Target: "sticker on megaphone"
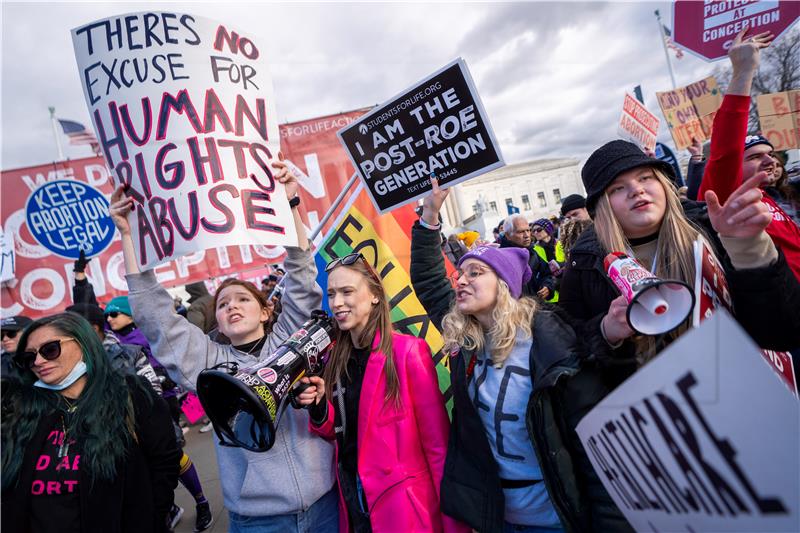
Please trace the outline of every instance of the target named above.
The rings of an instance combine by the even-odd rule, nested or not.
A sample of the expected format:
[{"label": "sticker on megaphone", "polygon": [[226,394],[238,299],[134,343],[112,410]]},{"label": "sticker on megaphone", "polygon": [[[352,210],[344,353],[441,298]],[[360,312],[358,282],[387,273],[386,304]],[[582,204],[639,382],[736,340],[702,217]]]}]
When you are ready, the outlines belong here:
[{"label": "sticker on megaphone", "polygon": [[334,329],[332,319],[322,310],[312,312],[311,318],[264,359],[246,367],[224,363],[201,372],[197,381],[198,396],[220,440],[220,445],[241,447],[250,451],[262,452],[271,448],[275,441],[278,426],[285,407],[292,401],[295,387],[301,387],[300,381],[302,377],[320,375],[324,369],[329,351],[334,342],[332,336]]},{"label": "sticker on megaphone", "polygon": [[657,277],[635,260],[620,252],[614,252],[607,255],[604,261],[604,265],[609,276],[621,293],[628,300],[627,320],[632,329],[639,333],[647,335],[657,335],[672,331],[687,319],[694,306],[694,293],[686,283],[676,280],[663,280]]}]

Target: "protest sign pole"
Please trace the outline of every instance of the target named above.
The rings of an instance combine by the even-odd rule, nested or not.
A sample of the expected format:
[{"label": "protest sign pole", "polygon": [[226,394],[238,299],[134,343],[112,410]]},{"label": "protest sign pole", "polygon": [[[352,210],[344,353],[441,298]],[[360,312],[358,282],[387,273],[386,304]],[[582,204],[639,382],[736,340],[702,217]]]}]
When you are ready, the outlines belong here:
[{"label": "protest sign pole", "polygon": [[659,33],[661,36],[661,43],[664,50],[666,60],[672,84],[672,88],[675,89],[677,86],[673,69],[672,65],[667,48],[666,41],[666,36],[664,32],[664,27],[661,21],[661,18],[659,10],[655,10],[655,14],[657,19],[657,23],[659,28]]},{"label": "protest sign pole", "polygon": [[50,117],[57,148],[58,161],[63,161],[64,157],[59,135],[58,130],[56,123],[55,112],[55,107],[49,107]]},{"label": "protest sign pole", "polygon": [[336,199],[334,200],[329,209],[319,222],[316,228],[311,233],[308,238],[311,243],[321,231],[326,223],[333,215],[341,204],[347,194],[358,179],[358,174],[354,173],[343,187]]}]

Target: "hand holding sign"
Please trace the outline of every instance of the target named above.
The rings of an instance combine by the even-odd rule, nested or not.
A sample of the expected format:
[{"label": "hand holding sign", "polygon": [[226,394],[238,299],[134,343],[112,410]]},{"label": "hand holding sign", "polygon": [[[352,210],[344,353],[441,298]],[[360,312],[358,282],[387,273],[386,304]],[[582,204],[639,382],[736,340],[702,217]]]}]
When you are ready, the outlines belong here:
[{"label": "hand holding sign", "polygon": [[690,157],[695,158],[702,158],[702,144],[697,138],[693,137],[691,145],[687,147],[687,151],[690,153]]},{"label": "hand holding sign", "polygon": [[284,185],[287,199],[290,200],[297,196],[298,192],[298,182],[297,178],[289,169],[284,160],[283,154],[280,151],[278,154],[279,160],[271,163],[272,168],[277,169],[273,174],[274,178],[279,182]]},{"label": "hand holding sign", "polygon": [[772,216],[766,204],[762,200],[762,192],[757,188],[767,180],[767,173],[762,171],[745,182],[728,198],[724,205],[720,205],[717,195],[712,191],[706,191],[705,198],[708,205],[708,213],[713,227],[721,237],[753,237],[765,230],[772,220]]},{"label": "hand holding sign", "polygon": [[434,226],[439,224],[439,213],[443,204],[449,193],[449,189],[445,190],[440,189],[437,178],[431,178],[430,182],[431,182],[432,189],[431,193],[424,198],[423,203],[422,220],[428,224]]},{"label": "hand holding sign", "polygon": [[109,213],[114,224],[122,236],[129,236],[131,232],[130,225],[127,218],[133,207],[133,199],[125,195],[123,186],[118,186],[111,195],[110,202]]}]

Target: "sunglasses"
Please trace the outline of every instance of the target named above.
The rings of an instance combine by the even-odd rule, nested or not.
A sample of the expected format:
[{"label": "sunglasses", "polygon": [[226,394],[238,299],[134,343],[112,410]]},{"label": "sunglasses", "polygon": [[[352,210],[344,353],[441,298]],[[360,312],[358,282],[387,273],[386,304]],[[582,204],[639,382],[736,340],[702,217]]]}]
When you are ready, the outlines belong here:
[{"label": "sunglasses", "polygon": [[112,311],[107,313],[106,314],[107,317],[116,318],[120,315],[120,313],[116,311]]},{"label": "sunglasses", "polygon": [[539,227],[535,227],[531,230],[534,232],[539,232],[544,231],[543,228]]},{"label": "sunglasses", "polygon": [[363,255],[359,252],[354,252],[343,257],[335,259],[329,262],[325,268],[325,272],[329,272],[339,265],[350,266],[356,263],[359,259],[363,259],[366,264],[366,260]]},{"label": "sunglasses", "polygon": [[36,350],[27,350],[21,353],[17,353],[14,358],[15,364],[24,370],[31,369],[38,355],[41,355],[45,360],[50,361],[57,359],[61,354],[61,342],[77,341],[71,337],[66,339],[59,339],[47,342],[43,344]]},{"label": "sunglasses", "polygon": [[345,266],[351,266],[356,263],[359,259],[363,260],[369,274],[375,280],[380,284],[383,284],[378,274],[364,256],[359,252],[354,252],[343,257],[335,259],[328,263],[325,269],[326,274],[338,266],[342,265]]},{"label": "sunglasses", "polygon": [[8,338],[11,339],[15,339],[19,332],[18,330],[5,330],[1,332],[0,333],[0,339]]}]

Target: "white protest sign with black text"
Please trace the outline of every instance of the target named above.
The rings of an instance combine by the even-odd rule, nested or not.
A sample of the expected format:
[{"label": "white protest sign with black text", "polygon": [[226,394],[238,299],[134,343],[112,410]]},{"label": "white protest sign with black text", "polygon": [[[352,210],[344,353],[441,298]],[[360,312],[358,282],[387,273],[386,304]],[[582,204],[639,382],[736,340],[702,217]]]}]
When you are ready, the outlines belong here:
[{"label": "white protest sign with black text", "polygon": [[458,59],[388,101],[337,133],[343,145],[364,183],[377,210],[382,214],[426,195],[431,190],[430,177],[436,177],[444,188],[505,165],[490,124],[464,60]]},{"label": "white protest sign with black text", "polygon": [[[711,316],[718,308],[724,308],[729,312],[733,312],[733,305],[723,267],[719,263],[704,239],[699,238],[694,244],[696,278],[695,279],[695,305],[692,324],[695,328],[704,320]],[[794,396],[798,398],[797,379],[794,373],[793,356],[788,352],[778,352],[762,349],[761,353],[781,378]]]},{"label": "white protest sign with black text", "polygon": [[135,204],[129,220],[140,267],[150,268],[189,253],[226,244],[295,245],[297,240],[293,219],[282,185],[274,179],[270,164],[277,153],[280,140],[267,52],[259,41],[243,34],[241,29],[185,13],[145,12],[110,17],[72,30],[73,43],[84,94],[107,163],[117,183],[125,185]]},{"label": "white protest sign with black text", "polygon": [[658,532],[691,532],[710,531],[767,532],[800,531],[800,405],[761,356],[757,347],[725,310],[719,310],[698,327],[686,333],[606,397],[582,419],[576,430],[600,479],[621,511],[637,531]]}]

